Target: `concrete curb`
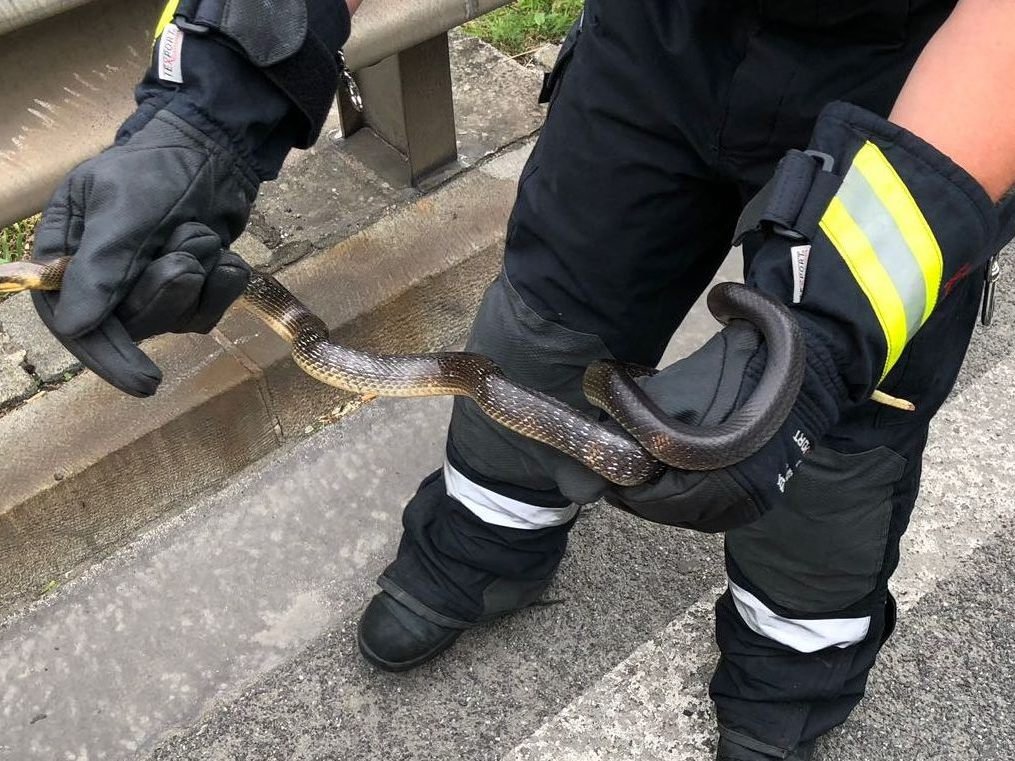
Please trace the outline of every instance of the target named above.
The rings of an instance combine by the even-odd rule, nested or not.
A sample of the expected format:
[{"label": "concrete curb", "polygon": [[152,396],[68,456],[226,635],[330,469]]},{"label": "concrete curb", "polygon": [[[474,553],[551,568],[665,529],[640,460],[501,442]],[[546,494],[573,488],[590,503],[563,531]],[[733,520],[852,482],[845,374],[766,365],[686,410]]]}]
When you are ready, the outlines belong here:
[{"label": "concrete curb", "polygon": [[[88,373],[6,415],[0,428],[0,449],[6,457],[0,506],[0,609],[24,602],[116,547],[147,523],[306,431],[350,400],[348,394],[314,382],[295,367],[285,344],[251,316],[235,308],[212,336],[166,336],[145,345],[167,377],[157,397],[143,401],[126,397]],[[461,341],[470,314],[499,266],[505,224],[515,193],[516,179],[530,146],[508,152],[402,208],[324,253],[302,260],[278,277],[327,322],[336,340],[381,351],[426,351]]]}]

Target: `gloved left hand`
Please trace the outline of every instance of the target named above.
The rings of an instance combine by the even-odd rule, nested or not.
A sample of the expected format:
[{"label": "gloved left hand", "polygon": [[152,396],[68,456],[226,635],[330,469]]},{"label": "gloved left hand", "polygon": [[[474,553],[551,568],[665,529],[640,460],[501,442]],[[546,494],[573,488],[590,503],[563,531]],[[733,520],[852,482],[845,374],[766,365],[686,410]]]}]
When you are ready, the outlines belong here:
[{"label": "gloved left hand", "polygon": [[[604,495],[608,502],[647,519],[712,532],[723,531],[752,522],[776,504],[806,455],[838,418],[839,408],[846,396],[844,388],[825,385],[828,377],[808,369],[797,402],[776,434],[752,456],[723,470],[699,472],[670,469],[653,483],[635,487],[610,487]],[[705,427],[720,424],[750,395],[764,368],[767,352],[759,333],[747,323],[734,321],[697,352],[642,382],[643,389],[673,417]]]}]

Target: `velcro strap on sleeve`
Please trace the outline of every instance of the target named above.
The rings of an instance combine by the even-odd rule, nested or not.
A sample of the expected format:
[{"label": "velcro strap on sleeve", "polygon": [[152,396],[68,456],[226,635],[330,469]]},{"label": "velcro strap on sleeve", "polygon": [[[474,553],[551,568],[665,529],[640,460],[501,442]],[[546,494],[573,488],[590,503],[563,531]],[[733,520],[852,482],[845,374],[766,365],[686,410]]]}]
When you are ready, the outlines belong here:
[{"label": "velcro strap on sleeve", "polygon": [[350,19],[346,0],[172,0],[164,16],[170,16],[179,27],[191,33],[215,35],[249,59],[294,103],[307,120],[307,129],[295,146],[304,149],[315,142],[329,113],[338,85],[340,72],[336,56],[349,37]]},{"label": "velcro strap on sleeve", "polygon": [[841,180],[832,172],[833,162],[830,156],[807,151],[790,150],[780,162],[773,177],[746,205],[738,221],[734,235],[734,245],[739,245],[748,233],[765,229],[795,240],[812,239],[817,230],[824,209],[837,190]]},{"label": "velcro strap on sleeve", "polygon": [[338,85],[340,72],[335,54],[330,52],[316,36],[310,35],[305,45],[294,55],[264,70],[267,75],[300,109],[310,124],[309,130],[304,138],[295,144],[296,148],[304,149],[314,144],[319,136],[332,105]]},{"label": "velcro strap on sleeve", "polygon": [[294,55],[303,47],[308,31],[308,10],[305,0],[273,0],[266,2],[211,0],[180,0],[175,14],[195,27],[215,30],[236,44],[256,66],[263,68],[274,65]]}]

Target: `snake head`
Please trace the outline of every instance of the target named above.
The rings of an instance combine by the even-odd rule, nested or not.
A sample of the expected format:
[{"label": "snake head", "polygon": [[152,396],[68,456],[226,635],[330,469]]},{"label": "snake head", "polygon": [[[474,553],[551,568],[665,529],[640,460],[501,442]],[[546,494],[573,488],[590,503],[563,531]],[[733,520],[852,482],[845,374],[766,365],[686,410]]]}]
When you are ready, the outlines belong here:
[{"label": "snake head", "polygon": [[66,267],[66,259],[60,259],[46,265],[35,262],[26,261],[0,265],[0,294],[10,294],[28,290],[59,290],[63,273]]},{"label": "snake head", "polygon": [[14,270],[14,265],[4,265],[0,267],[0,294],[11,294],[30,289],[30,282],[24,278],[19,268]]}]

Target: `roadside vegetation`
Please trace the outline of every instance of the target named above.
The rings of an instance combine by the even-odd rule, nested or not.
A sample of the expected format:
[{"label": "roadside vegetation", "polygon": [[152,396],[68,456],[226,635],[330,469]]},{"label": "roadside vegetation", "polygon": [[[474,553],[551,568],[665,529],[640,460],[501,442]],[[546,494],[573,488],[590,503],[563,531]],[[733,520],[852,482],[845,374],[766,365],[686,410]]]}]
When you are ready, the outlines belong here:
[{"label": "roadside vegetation", "polygon": [[510,56],[519,56],[533,52],[547,42],[560,42],[582,11],[583,0],[518,0],[511,5],[501,8],[465,25],[464,29],[467,33],[485,40]]},{"label": "roadside vegetation", "polygon": [[23,259],[30,256],[34,230],[40,217],[36,216],[24,221],[16,223],[6,228],[0,229],[0,264]]}]

